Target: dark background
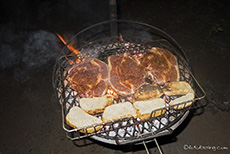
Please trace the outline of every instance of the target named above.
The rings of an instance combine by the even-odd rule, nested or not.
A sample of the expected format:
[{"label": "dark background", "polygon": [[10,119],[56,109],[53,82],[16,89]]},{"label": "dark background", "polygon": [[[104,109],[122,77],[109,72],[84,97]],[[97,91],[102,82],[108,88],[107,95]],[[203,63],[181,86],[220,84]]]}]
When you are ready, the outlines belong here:
[{"label": "dark background", "polygon": [[[0,120],[1,124],[0,137],[0,153],[108,153],[118,153],[129,152],[130,150],[122,146],[113,146],[89,140],[82,140],[92,144],[84,146],[77,146],[67,139],[61,124],[61,109],[55,98],[54,92],[52,88],[52,74],[55,61],[60,54],[63,45],[55,33],[61,34],[67,40],[82,29],[102,21],[109,20],[109,0],[67,0],[63,1],[59,0],[23,0],[19,1],[9,0],[0,0],[0,68],[1,72],[0,77],[0,96],[1,100],[0,107]],[[224,146],[230,148],[229,137],[230,84],[229,80],[230,72],[230,65],[229,61],[230,55],[229,46],[230,38],[230,9],[229,1],[225,0],[221,0],[217,1],[213,0],[177,0],[173,1],[147,0],[142,1],[138,0],[117,0],[118,8],[118,18],[122,19],[138,21],[150,24],[164,31],[172,36],[182,47],[185,51],[187,55],[195,76],[206,92],[207,96],[201,103],[206,106],[179,128],[173,135],[158,139],[164,153],[226,153],[226,150],[211,151],[209,150],[187,150],[183,149],[183,144],[194,145]],[[135,153],[145,153],[144,145],[134,146],[132,151]],[[152,142],[147,145],[151,153],[157,153],[155,144]]]}]

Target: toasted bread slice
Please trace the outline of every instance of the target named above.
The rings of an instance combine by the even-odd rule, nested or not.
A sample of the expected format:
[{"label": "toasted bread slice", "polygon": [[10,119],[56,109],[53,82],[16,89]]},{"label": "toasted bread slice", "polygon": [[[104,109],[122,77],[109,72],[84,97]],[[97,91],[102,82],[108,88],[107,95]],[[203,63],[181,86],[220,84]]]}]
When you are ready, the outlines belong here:
[{"label": "toasted bread slice", "polygon": [[106,107],[102,116],[102,120],[105,122],[111,121],[119,119],[126,117],[132,117],[130,116],[136,117],[137,115],[136,116],[136,111],[132,104],[129,102],[123,102],[125,103],[121,103],[113,104],[111,105]]},{"label": "toasted bread slice", "polygon": [[[103,127],[101,126],[103,125],[98,125],[102,123],[101,119],[98,118],[94,116],[88,114],[79,107],[77,106],[73,106],[75,107],[72,107],[66,117],[66,121],[71,127],[75,128],[79,128],[80,130],[80,132],[85,133],[91,133],[96,131]],[[97,126],[94,127],[91,125],[97,125]],[[88,127],[90,128],[85,128],[83,127]],[[92,126],[93,127],[90,127],[88,126]],[[80,129],[81,128],[83,128],[85,129]]]},{"label": "toasted bread slice", "polygon": [[159,98],[162,94],[163,96],[163,92],[159,90],[157,84],[147,84],[149,85],[144,85],[137,89],[137,91],[134,95],[134,100],[137,101],[145,101],[150,99]]},{"label": "toasted bread slice", "polygon": [[185,95],[180,97],[173,100],[168,104],[171,106],[173,106],[174,110],[175,108],[176,110],[185,108],[191,105],[193,101],[195,96],[194,95],[193,93],[189,93]]},{"label": "toasted bread slice", "polygon": [[164,100],[160,98],[155,98],[157,99],[152,99],[145,101],[137,101],[133,104],[134,106],[137,111],[137,116],[142,120],[150,118],[152,112],[152,117],[156,117],[161,115],[165,113],[166,109],[163,108],[165,108],[165,104]]},{"label": "toasted bread slice", "polygon": [[113,102],[113,96],[111,95],[106,95],[102,97],[85,98],[80,99],[80,107],[86,112],[90,114],[94,114],[101,113],[104,111],[105,107],[111,105]]},{"label": "toasted bread slice", "polygon": [[163,88],[164,95],[165,94],[169,96],[176,95],[185,95],[189,93],[193,93],[194,95],[194,92],[192,88],[187,82],[183,81],[178,81],[180,82],[170,82],[165,84]]}]

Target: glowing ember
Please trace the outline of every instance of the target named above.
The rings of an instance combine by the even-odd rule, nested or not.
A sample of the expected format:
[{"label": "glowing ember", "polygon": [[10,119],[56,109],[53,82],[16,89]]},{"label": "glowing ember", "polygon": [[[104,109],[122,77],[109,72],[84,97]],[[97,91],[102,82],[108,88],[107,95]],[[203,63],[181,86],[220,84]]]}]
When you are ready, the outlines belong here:
[{"label": "glowing ember", "polygon": [[141,57],[143,54],[144,53],[140,53],[133,55],[137,58]]},{"label": "glowing ember", "polygon": [[118,98],[118,94],[114,91],[114,88],[113,90],[110,86],[107,91],[107,94],[113,95],[114,98]]}]

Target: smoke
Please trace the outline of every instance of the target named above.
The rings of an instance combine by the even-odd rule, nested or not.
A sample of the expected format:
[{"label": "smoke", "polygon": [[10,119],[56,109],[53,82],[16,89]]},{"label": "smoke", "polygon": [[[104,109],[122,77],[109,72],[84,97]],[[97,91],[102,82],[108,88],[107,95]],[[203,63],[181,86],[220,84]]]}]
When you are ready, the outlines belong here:
[{"label": "smoke", "polygon": [[29,37],[27,41],[25,42],[24,47],[24,51],[22,55],[22,61],[27,67],[32,68],[38,67],[46,63],[50,60],[57,58],[58,54],[58,49],[59,51],[58,44],[59,40],[57,38],[55,34],[45,31],[41,30],[39,31],[33,32]]},{"label": "smoke", "polygon": [[[38,70],[39,67],[43,67],[45,65],[49,65],[54,62],[54,61],[58,56],[62,47],[60,41],[55,34],[48,31],[42,30],[19,32],[14,31],[9,25],[9,27],[5,26],[6,27],[0,27],[0,36],[1,34],[0,43],[0,69],[8,70],[13,72],[13,76],[16,81],[23,82],[30,78],[31,74],[31,71]],[[52,71],[52,67],[50,70]]]},{"label": "smoke", "polygon": [[12,49],[12,47],[8,44],[4,44],[0,46],[0,51],[1,49],[0,56],[0,68],[4,68],[3,69],[19,64],[20,60],[20,58],[19,51]]},{"label": "smoke", "polygon": [[41,65],[45,64],[49,61],[54,59],[58,57],[60,47],[60,43],[56,35],[50,32],[42,30],[31,32],[21,33],[17,33],[15,34],[9,31],[3,31],[6,29],[2,29],[0,32],[1,32],[1,36],[5,36],[4,39],[0,39],[0,69],[4,69],[14,67],[21,65],[30,69],[36,68],[41,66]]},{"label": "smoke", "polygon": [[21,55],[23,51],[22,48],[22,44],[24,40],[23,37],[27,38],[26,37],[25,35],[21,33],[21,34],[16,33],[11,30],[11,24],[8,24],[1,27],[0,28],[0,65],[0,69],[5,69],[19,64],[20,62]]}]

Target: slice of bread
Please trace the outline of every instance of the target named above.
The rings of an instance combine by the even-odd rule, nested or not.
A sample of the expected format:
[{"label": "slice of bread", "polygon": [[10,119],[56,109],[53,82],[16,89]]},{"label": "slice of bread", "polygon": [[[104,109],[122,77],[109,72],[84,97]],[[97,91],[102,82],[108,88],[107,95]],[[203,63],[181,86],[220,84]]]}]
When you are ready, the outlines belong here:
[{"label": "slice of bread", "polygon": [[184,95],[189,93],[193,93],[194,95],[194,92],[192,88],[187,82],[183,81],[178,81],[180,82],[170,82],[165,84],[163,88],[164,95],[165,94],[169,96],[176,95]]},{"label": "slice of bread", "polygon": [[[176,110],[185,108],[191,105],[193,101],[195,96],[194,95],[193,93],[189,93],[185,95],[175,99],[170,102],[169,105],[173,107],[175,110],[176,108]],[[183,104],[180,104],[181,103]]]},{"label": "slice of bread", "polygon": [[121,103],[113,104],[111,105],[106,107],[102,116],[102,120],[105,122],[111,121],[123,118],[125,117],[129,117],[133,116],[134,118],[138,115],[136,115],[136,111],[132,104],[129,102],[123,102],[125,103]]},{"label": "slice of bread", "polygon": [[[94,116],[90,115],[83,111],[80,107],[76,106],[75,106],[73,107],[72,107],[66,117],[66,121],[70,126],[74,128],[78,128],[80,129],[79,131],[83,133],[91,133],[96,131],[102,128],[102,125],[98,125],[96,124],[100,124],[102,123],[101,119],[98,118]],[[97,126],[94,127],[91,125],[97,125]],[[83,127],[88,127],[90,128],[85,128]],[[88,126],[92,126],[93,127],[90,127]],[[81,129],[82,128],[84,129]]]},{"label": "slice of bread", "polygon": [[106,95],[102,97],[85,98],[80,99],[80,107],[86,112],[90,114],[94,114],[101,113],[104,111],[105,107],[111,105],[113,102],[113,96],[111,95]]},{"label": "slice of bread", "polygon": [[155,98],[157,99],[152,99],[145,101],[137,101],[133,104],[135,108],[137,111],[137,116],[142,120],[150,118],[152,112],[152,117],[156,117],[161,115],[165,113],[166,109],[165,108],[165,104],[164,100],[160,98]]},{"label": "slice of bread", "polygon": [[147,84],[149,85],[144,85],[139,88],[138,89],[134,95],[134,100],[137,101],[145,101],[150,99],[159,98],[162,94],[163,96],[163,92],[159,90],[157,84]]}]

